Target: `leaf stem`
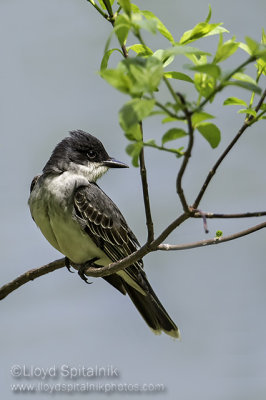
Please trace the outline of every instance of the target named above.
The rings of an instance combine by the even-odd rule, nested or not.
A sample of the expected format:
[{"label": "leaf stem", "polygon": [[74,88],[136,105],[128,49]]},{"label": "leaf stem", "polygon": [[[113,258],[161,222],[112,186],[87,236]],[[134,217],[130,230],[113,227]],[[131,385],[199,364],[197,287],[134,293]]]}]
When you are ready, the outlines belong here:
[{"label": "leaf stem", "polygon": [[148,142],[143,142],[143,145],[146,147],[150,147],[155,148],[159,150],[171,153],[176,155],[177,156],[181,156],[184,155],[180,152],[179,152],[175,149],[170,149],[163,146],[160,146],[156,144],[152,144]]},{"label": "leaf stem", "polygon": [[95,2],[94,0],[87,0],[104,18],[108,20],[109,18],[108,14],[107,14],[104,12],[102,10]]}]

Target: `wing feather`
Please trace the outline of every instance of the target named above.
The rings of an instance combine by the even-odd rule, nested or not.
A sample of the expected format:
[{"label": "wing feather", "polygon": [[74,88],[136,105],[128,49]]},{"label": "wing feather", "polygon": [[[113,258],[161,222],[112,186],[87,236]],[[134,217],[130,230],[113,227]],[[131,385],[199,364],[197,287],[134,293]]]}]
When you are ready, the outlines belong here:
[{"label": "wing feather", "polygon": [[[82,228],[90,237],[106,254],[113,262],[117,261],[127,256],[136,250],[139,244],[135,236],[130,229],[120,211],[107,195],[95,184],[88,183],[88,186],[78,188],[74,194],[75,214]],[[133,302],[149,326],[157,333],[164,331],[171,336],[178,337],[179,333],[178,329],[160,302],[149,283],[143,270],[143,264],[141,259],[122,271],[103,278],[123,294],[128,293]]]},{"label": "wing feather", "polygon": [[[136,250],[139,244],[135,236],[128,226],[123,216],[117,207],[107,195],[95,184],[89,183],[88,186],[79,187],[76,191],[74,197],[74,202],[76,215],[81,219],[83,228],[95,243],[102,248],[109,258],[114,262],[119,260],[129,255]],[[124,270],[127,275],[142,289],[146,290],[145,279],[141,279],[143,265],[142,260],[139,260]]]}]

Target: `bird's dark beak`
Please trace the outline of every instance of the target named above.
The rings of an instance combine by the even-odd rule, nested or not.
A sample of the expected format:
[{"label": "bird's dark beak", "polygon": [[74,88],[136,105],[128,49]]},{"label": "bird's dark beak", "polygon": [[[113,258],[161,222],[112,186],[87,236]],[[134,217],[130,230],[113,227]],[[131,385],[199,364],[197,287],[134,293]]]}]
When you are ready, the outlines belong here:
[{"label": "bird's dark beak", "polygon": [[109,168],[126,168],[130,167],[126,164],[113,158],[109,158],[108,160],[104,161],[103,160],[103,165]]}]

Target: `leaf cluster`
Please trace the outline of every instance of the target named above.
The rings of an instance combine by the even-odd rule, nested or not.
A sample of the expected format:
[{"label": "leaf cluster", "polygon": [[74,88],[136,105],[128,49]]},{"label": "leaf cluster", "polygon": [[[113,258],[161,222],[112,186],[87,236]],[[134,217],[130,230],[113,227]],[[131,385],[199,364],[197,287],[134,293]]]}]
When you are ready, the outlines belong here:
[{"label": "leaf cluster", "polygon": [[[260,94],[262,90],[259,84],[260,78],[266,74],[266,36],[263,30],[261,43],[247,37],[245,43],[238,42],[234,36],[226,40],[224,36],[229,34],[228,30],[220,23],[210,23],[212,12],[210,7],[206,19],[182,34],[180,38],[175,39],[173,35],[153,12],[146,10],[142,10],[129,0],[121,0],[117,2],[108,0],[101,0],[98,7],[103,15],[112,22],[113,29],[107,41],[101,65],[100,76],[116,89],[130,97],[119,111],[119,120],[121,127],[130,143],[127,148],[128,153],[132,158],[133,166],[138,166],[138,157],[143,146],[148,146],[163,151],[170,152],[181,158],[185,153],[183,142],[181,146],[176,145],[180,139],[186,140],[195,130],[202,135],[212,148],[217,148],[221,139],[221,133],[217,125],[209,120],[214,120],[215,116],[206,112],[206,107],[215,100],[218,94],[229,86],[238,87],[250,91],[251,95],[249,104],[242,99],[232,96],[224,101],[223,106],[234,105],[243,107],[237,112],[246,114],[246,121],[251,124],[265,117],[266,105],[262,104],[260,110],[256,111],[254,105],[255,96]],[[162,124],[172,123],[172,127],[163,132],[159,143],[153,138],[147,141],[143,140],[140,122],[154,115],[160,115]],[[151,49],[144,41],[142,37],[143,30],[152,35],[163,35],[166,44],[165,48]],[[200,39],[204,40],[213,35],[217,35],[217,46],[214,54],[202,50],[198,47],[194,47],[194,43]],[[223,68],[223,62],[233,56],[238,51],[244,51],[246,55],[245,61],[230,71]],[[180,81],[193,86],[196,94],[196,99],[187,99],[185,94],[179,91]],[[177,56],[185,61],[182,70],[170,70],[169,67]],[[115,68],[109,68],[110,58],[115,51],[121,53],[121,59]],[[163,83],[169,91],[169,100],[162,102],[160,98],[160,88]],[[256,79],[247,74],[246,67],[250,64],[255,65]],[[120,47],[109,48],[114,35]]]}]

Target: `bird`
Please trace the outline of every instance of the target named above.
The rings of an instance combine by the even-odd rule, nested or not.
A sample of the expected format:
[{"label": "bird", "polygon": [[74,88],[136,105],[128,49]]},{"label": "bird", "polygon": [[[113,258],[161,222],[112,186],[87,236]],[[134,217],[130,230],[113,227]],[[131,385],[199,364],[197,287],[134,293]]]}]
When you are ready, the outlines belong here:
[{"label": "bird", "polygon": [[[87,281],[84,272],[88,266],[101,267],[120,260],[134,252],[139,248],[140,244],[119,209],[98,185],[96,181],[110,168],[127,168],[128,165],[109,156],[101,141],[94,136],[82,130],[74,130],[55,147],[41,174],[33,179],[30,189],[29,206],[32,218],[50,244],[65,256],[67,267],[73,266],[77,269],[81,278]],[[155,334],[165,333],[174,338],[179,338],[179,329],[170,317],[152,288],[144,272],[142,258],[124,269],[102,278],[124,295],[128,294],[130,298],[145,321]]]}]

